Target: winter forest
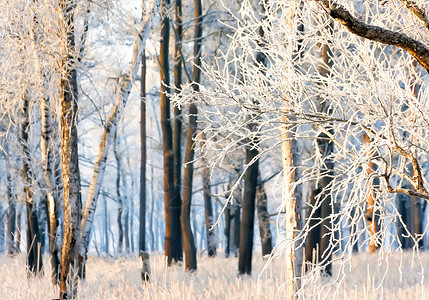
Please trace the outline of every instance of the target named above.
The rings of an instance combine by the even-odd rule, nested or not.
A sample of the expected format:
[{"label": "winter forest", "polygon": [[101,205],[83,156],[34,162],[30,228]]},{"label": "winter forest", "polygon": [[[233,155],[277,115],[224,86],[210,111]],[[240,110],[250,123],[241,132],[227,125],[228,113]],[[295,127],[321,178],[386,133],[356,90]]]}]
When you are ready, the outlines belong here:
[{"label": "winter forest", "polygon": [[429,207],[429,88],[429,1],[423,0],[97,0],[0,0],[0,299],[426,299],[429,295]]}]

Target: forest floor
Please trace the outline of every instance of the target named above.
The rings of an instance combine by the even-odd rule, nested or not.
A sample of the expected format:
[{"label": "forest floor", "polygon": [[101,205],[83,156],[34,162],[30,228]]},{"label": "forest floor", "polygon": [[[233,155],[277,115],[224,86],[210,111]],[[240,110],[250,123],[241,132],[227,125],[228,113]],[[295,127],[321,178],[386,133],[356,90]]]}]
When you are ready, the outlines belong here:
[{"label": "forest floor", "polygon": [[[149,284],[143,285],[140,279],[139,260],[136,256],[121,257],[117,259],[105,259],[94,257],[89,258],[87,268],[87,280],[79,285],[79,299],[218,299],[286,299],[282,285],[285,281],[285,269],[284,258],[275,259],[262,273],[264,263],[260,255],[254,255],[253,272],[251,276],[237,277],[237,258],[225,258],[222,252],[217,258],[198,257],[198,271],[191,274],[185,272],[183,266],[176,265],[166,269],[163,254],[152,254],[151,259],[152,276]],[[352,255],[351,263],[339,259],[334,262],[333,278],[321,277],[309,279],[301,296],[306,299],[404,299],[408,300],[429,298],[429,274],[422,278],[422,270],[429,270],[429,253],[422,253],[419,258],[411,252],[391,254],[387,257],[383,252],[378,255],[363,253]],[[58,289],[51,286],[48,272],[41,278],[27,278],[25,270],[25,254],[14,257],[0,256],[0,299],[50,299],[58,297]],[[47,255],[44,262],[48,268]]]}]

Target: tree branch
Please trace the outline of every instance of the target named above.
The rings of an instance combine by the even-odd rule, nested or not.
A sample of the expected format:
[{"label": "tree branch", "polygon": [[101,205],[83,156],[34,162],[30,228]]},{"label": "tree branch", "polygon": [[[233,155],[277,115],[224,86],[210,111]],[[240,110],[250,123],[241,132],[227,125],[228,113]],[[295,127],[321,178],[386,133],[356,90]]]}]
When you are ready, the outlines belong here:
[{"label": "tree branch", "polygon": [[319,1],[326,9],[328,14],[333,18],[339,21],[343,25],[352,33],[364,38],[374,41],[398,47],[406,51],[416,58],[423,67],[429,72],[429,48],[423,43],[402,33],[396,32],[377,26],[367,24],[359,20],[353,16],[343,6],[338,4],[333,1]]},{"label": "tree branch", "polygon": [[424,26],[429,30],[429,21],[427,17],[426,18],[426,13],[424,9],[419,7],[415,1],[413,0],[400,0],[419,20],[423,22]]}]

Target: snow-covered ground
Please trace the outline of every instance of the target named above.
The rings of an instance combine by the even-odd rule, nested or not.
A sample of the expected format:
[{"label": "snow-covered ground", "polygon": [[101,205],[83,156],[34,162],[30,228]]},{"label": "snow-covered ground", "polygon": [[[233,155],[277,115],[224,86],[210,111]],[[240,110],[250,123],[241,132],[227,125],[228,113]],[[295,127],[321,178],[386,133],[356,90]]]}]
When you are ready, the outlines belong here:
[{"label": "snow-covered ground", "polygon": [[[186,273],[183,266],[176,266],[166,269],[162,254],[152,255],[151,260],[152,274],[150,283],[143,285],[140,280],[138,257],[124,257],[114,260],[105,260],[100,258],[90,257],[87,267],[87,280],[79,286],[79,299],[250,299],[284,299],[285,295],[281,285],[285,282],[284,264],[282,259],[275,259],[265,272],[261,273],[263,262],[259,255],[254,256],[253,276],[237,277],[237,258],[225,258],[222,252],[219,257],[212,259],[205,257],[198,257],[198,271],[192,274]],[[376,255],[371,257],[366,253],[352,256],[351,269],[349,263],[343,264],[346,268],[340,273],[340,260],[334,263],[334,278],[313,278],[301,295],[306,299],[416,299],[425,299],[429,294],[429,280],[421,276],[422,267],[429,270],[429,253],[421,253],[421,266],[419,259],[410,252],[403,255],[399,253],[391,254],[387,260]],[[48,277],[27,279],[25,271],[25,255],[14,257],[0,256],[0,299],[50,299],[58,297],[58,288],[52,288]],[[344,280],[339,285],[336,277],[344,273]],[[44,264],[48,266],[47,259]],[[402,275],[398,269],[402,269]]]}]

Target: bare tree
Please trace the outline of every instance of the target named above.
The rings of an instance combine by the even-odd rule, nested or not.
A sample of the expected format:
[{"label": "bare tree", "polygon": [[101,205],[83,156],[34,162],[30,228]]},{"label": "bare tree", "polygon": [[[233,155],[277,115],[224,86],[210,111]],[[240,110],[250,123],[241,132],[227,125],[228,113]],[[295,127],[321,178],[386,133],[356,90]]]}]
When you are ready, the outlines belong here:
[{"label": "bare tree", "polygon": [[[181,216],[181,223],[184,240],[185,264],[185,268],[190,271],[197,270],[196,248],[190,223],[190,219],[192,195],[193,173],[194,169],[193,164],[197,134],[197,115],[198,111],[195,103],[191,102],[189,106],[189,123],[187,135],[187,140],[185,158],[184,185],[183,200]],[[200,82],[201,74],[200,68],[201,64],[202,34],[202,23],[203,19],[202,12],[202,4],[201,0],[194,0],[194,40],[192,78],[192,82],[191,84],[193,91],[198,91]]]}]

